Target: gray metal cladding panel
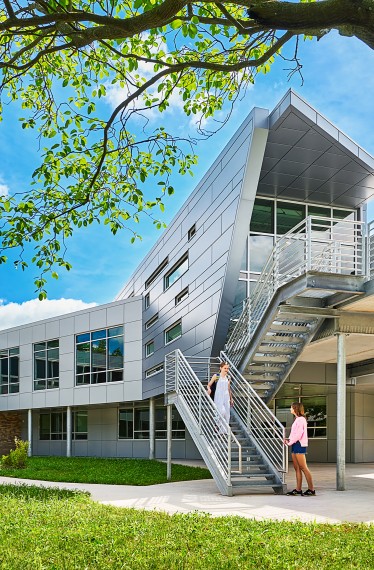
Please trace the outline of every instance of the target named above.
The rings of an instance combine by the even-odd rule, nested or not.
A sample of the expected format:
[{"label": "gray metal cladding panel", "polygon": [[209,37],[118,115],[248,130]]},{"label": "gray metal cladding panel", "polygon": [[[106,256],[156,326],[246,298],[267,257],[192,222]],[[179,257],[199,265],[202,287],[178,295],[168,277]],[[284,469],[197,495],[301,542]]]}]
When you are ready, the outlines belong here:
[{"label": "gray metal cladding panel", "polygon": [[84,457],[88,456],[88,445],[87,441],[73,441],[72,444],[72,455],[78,457]]},{"label": "gray metal cladding panel", "polygon": [[149,456],[149,440],[134,440],[133,445],[133,457],[146,458],[150,457]]},{"label": "gray metal cladding panel", "polygon": [[133,440],[124,440],[120,439],[117,443],[117,457],[133,457]]},{"label": "gray metal cladding panel", "polygon": [[102,457],[110,457],[112,458],[117,457],[117,441],[115,440],[107,441],[109,440],[104,440],[102,443]]},{"label": "gray metal cladding panel", "polygon": [[46,323],[46,337],[49,339],[58,338],[60,335],[60,326],[59,320],[53,320],[55,321],[50,321]]}]

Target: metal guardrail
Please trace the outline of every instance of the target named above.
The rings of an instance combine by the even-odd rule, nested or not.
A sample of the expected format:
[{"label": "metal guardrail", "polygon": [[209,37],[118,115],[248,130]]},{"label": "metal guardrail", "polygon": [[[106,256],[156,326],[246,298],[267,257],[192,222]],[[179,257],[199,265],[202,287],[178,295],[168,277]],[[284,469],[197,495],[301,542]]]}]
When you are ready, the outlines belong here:
[{"label": "metal guardrail", "polygon": [[288,450],[284,444],[285,434],[285,428],[243,376],[239,372],[225,353],[221,351],[220,356],[220,360],[228,363],[230,367],[229,372],[231,380],[231,389],[234,402],[234,408],[238,417],[247,430],[253,441],[261,453],[279,474],[284,484],[285,480],[285,474],[288,470]]},{"label": "metal guardrail", "polygon": [[367,261],[368,269],[368,275],[370,279],[374,279],[374,220],[368,224],[368,257]]},{"label": "metal guardrail", "polygon": [[[231,457],[233,449],[238,451],[239,463],[238,472],[242,473],[242,447],[233,433],[230,426],[219,413],[212,400],[208,395],[205,388],[180,350],[177,350],[165,356],[165,393],[176,391],[178,398],[183,398],[183,401],[188,409],[193,425],[209,450],[227,484],[231,485]],[[196,364],[201,364],[206,368],[210,368],[210,363],[204,362],[202,358],[200,363],[198,359]]]},{"label": "metal guardrail", "polygon": [[[234,365],[239,365],[245,350],[264,314],[274,294],[280,287],[308,271],[315,271],[334,274],[357,275],[368,275],[365,248],[365,222],[309,216],[280,238],[276,243],[269,257],[253,292],[246,302],[242,313],[227,342],[225,350]],[[373,230],[372,246],[370,251],[374,250],[374,232]],[[374,259],[372,269],[374,272]]]}]

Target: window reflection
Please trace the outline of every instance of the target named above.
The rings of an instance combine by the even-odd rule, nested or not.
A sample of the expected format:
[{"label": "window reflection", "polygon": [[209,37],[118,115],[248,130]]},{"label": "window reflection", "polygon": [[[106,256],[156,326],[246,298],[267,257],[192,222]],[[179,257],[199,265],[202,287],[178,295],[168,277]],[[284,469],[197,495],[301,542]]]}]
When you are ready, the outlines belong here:
[{"label": "window reflection", "polygon": [[255,235],[251,235],[249,238],[249,270],[252,272],[260,273],[264,267],[273,248],[273,236]]}]

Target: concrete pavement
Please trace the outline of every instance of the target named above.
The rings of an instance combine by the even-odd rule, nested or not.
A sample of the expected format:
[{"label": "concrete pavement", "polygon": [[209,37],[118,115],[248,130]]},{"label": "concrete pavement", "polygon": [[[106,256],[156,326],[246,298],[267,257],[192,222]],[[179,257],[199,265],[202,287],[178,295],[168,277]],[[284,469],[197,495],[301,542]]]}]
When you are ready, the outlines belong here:
[{"label": "concrete pavement", "polygon": [[[206,512],[214,516],[235,515],[247,518],[281,520],[310,522],[308,521],[339,523],[344,521],[374,523],[374,463],[347,465],[346,474],[347,491],[335,491],[335,472],[336,468],[334,464],[310,464],[309,466],[312,472],[317,492],[316,497],[290,497],[273,494],[271,490],[257,491],[250,495],[240,493],[232,497],[224,497],[219,493],[213,480],[205,480],[171,483],[142,487],[113,485],[43,482],[0,477],[0,483],[14,483],[37,484],[45,486],[84,490],[89,492],[95,501],[120,507],[125,507],[164,511],[170,513]],[[287,479],[288,489],[294,488],[294,475],[291,465]]]}]

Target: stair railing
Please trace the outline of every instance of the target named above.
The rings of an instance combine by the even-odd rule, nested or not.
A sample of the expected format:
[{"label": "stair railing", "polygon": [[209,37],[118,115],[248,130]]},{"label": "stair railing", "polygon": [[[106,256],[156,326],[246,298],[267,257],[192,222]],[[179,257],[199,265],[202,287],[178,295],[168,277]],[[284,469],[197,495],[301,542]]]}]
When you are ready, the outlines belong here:
[{"label": "stair railing", "polygon": [[[368,271],[365,256],[365,223],[357,221],[309,216],[277,241],[266,263],[252,294],[246,301],[242,312],[227,342],[225,351],[229,356],[234,365],[238,365],[241,361],[247,346],[271,301],[275,293],[280,287],[308,271],[322,271],[326,273],[353,275],[366,275]],[[372,243],[374,250],[374,229]],[[374,272],[374,261],[372,269]]]},{"label": "stair railing", "polygon": [[234,409],[240,421],[246,428],[253,441],[261,454],[266,460],[278,473],[283,483],[285,482],[285,475],[288,470],[288,448],[284,445],[285,433],[285,428],[268,407],[257,393],[240,373],[230,360],[226,353],[222,351],[220,354],[220,360],[226,362],[230,365],[229,372],[231,380],[231,388],[234,404]]},{"label": "stair railing", "polygon": [[177,349],[165,356],[165,393],[176,392],[178,400],[180,397],[188,410],[189,418],[199,436],[204,442],[227,484],[231,486],[231,475],[232,471],[231,462],[232,451],[237,449],[239,460],[238,472],[242,473],[242,450],[241,445],[232,431],[229,425],[218,411],[203,385],[196,375],[181,351]]},{"label": "stair railing", "polygon": [[370,279],[374,279],[374,220],[368,224],[368,258],[367,262],[368,266],[368,275]]}]

